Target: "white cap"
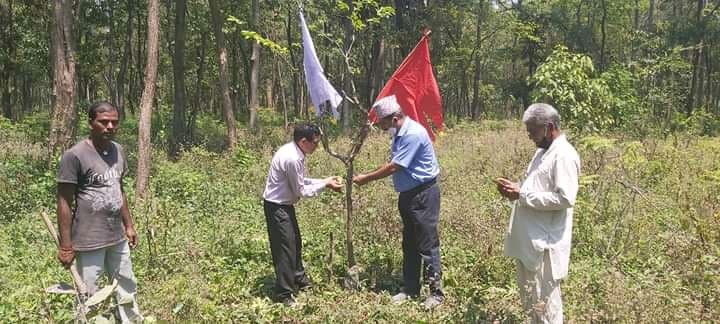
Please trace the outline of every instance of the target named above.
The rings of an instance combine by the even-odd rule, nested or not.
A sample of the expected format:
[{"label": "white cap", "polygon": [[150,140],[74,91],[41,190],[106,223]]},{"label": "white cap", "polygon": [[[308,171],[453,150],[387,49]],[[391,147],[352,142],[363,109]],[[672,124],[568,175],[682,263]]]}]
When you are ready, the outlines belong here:
[{"label": "white cap", "polygon": [[378,118],[381,119],[392,115],[393,114],[401,111],[400,107],[396,99],[395,95],[390,95],[383,98],[377,101],[373,104],[373,108],[374,108]]}]

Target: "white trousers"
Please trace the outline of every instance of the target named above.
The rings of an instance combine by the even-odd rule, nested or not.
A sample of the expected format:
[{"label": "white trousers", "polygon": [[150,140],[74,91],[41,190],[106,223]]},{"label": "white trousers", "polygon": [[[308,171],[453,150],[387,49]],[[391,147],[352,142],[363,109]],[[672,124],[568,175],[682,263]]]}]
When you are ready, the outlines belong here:
[{"label": "white trousers", "polygon": [[563,312],[560,288],[560,281],[553,278],[552,273],[552,269],[548,249],[544,254],[543,261],[538,271],[531,271],[524,267],[521,261],[517,259],[517,277],[521,300],[526,314],[532,319],[532,323],[563,323]]},{"label": "white trousers", "polygon": [[111,282],[113,278],[118,280],[118,287],[116,291],[116,301],[119,305],[118,310],[122,323],[140,322],[142,320],[136,300],[136,290],[137,286],[135,277],[132,270],[132,265],[130,257],[130,249],[127,241],[115,245],[95,250],[89,251],[76,252],[78,270],[87,288],[90,297],[99,290],[98,284],[98,280],[103,273],[106,273]]}]

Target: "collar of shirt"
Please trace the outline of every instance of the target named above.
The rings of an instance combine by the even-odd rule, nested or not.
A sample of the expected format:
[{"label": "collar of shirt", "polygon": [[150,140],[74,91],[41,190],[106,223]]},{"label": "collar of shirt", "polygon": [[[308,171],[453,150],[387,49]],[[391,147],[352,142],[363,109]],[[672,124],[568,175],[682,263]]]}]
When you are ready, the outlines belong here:
[{"label": "collar of shirt", "polygon": [[295,148],[298,154],[299,159],[300,157],[301,162],[304,162],[305,154],[302,150],[297,143],[298,142],[292,141],[293,145]]},{"label": "collar of shirt", "polygon": [[403,125],[397,131],[395,135],[395,137],[400,137],[406,134],[407,134],[408,130],[410,127],[410,123],[414,122],[412,119],[406,116],[405,116],[403,121]]},{"label": "collar of shirt", "polygon": [[550,146],[547,150],[541,148],[539,154],[543,155],[539,158],[542,162],[547,156],[551,156],[551,152],[558,150],[558,147],[563,146],[562,144],[566,142],[567,142],[567,140],[565,134],[561,134],[554,140],[553,141]]}]

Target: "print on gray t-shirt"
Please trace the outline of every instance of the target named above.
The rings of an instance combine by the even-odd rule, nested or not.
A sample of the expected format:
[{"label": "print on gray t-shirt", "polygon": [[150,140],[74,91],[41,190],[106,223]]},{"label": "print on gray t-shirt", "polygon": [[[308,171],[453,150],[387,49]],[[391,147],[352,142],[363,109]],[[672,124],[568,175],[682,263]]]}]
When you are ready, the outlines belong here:
[{"label": "print on gray t-shirt", "polygon": [[119,243],[125,240],[125,233],[120,212],[123,202],[121,187],[121,180],[127,171],[127,163],[122,147],[114,141],[106,154],[100,155],[89,140],[83,140],[64,153],[60,163],[57,182],[75,184],[76,186],[72,228],[72,240],[74,249],[80,251],[86,251],[105,247]]}]

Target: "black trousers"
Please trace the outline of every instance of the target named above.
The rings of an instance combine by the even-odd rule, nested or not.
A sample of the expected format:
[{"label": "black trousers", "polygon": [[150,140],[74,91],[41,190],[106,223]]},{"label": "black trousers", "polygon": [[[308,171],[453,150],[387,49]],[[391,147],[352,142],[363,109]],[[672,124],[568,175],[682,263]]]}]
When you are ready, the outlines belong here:
[{"label": "black trousers", "polygon": [[440,243],[438,231],[440,204],[440,192],[439,187],[434,180],[430,182],[405,192],[400,193],[398,205],[403,224],[403,239],[402,243],[403,253],[403,276],[405,292],[411,295],[418,295],[420,291],[420,281],[421,263],[425,281],[429,286],[431,294],[438,295],[443,295],[441,287],[441,274]]},{"label": "black trousers", "polygon": [[289,297],[299,289],[309,284],[302,262],[302,246],[301,237],[296,217],[294,205],[280,205],[268,201],[264,201],[264,211],[266,219],[273,264],[276,277],[275,292],[275,297],[278,301]]}]

